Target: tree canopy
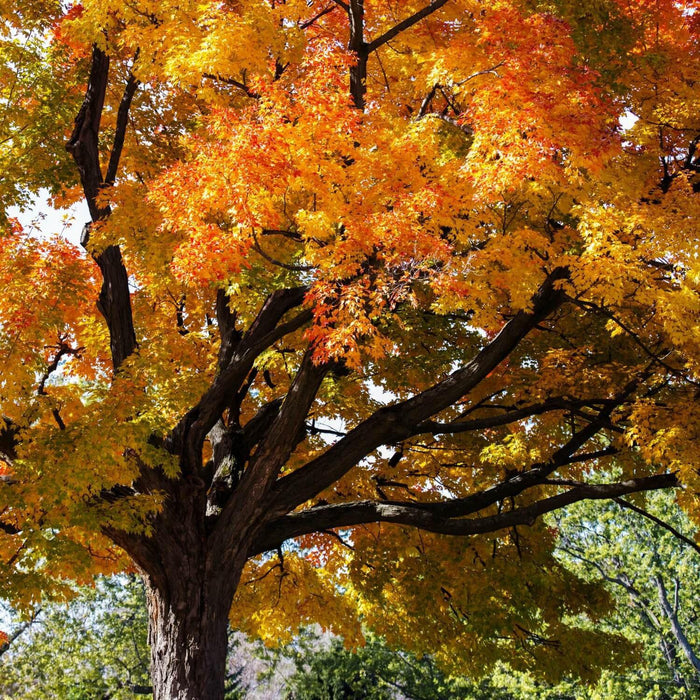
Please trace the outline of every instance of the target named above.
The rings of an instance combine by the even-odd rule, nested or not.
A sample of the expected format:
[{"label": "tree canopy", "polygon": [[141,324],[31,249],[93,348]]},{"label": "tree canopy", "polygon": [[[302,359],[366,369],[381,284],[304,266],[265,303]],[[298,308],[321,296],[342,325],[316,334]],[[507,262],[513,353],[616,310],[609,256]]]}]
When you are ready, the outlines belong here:
[{"label": "tree canopy", "polygon": [[[311,620],[358,639],[360,616],[392,641],[474,666],[506,653],[515,666],[538,662],[556,676],[576,668],[590,675],[616,642],[598,630],[572,632],[568,618],[605,602],[599,589],[565,570],[552,556],[554,534],[539,517],[575,502],[676,486],[679,502],[697,519],[700,333],[700,262],[696,232],[700,185],[699,10],[696,0],[497,0],[286,0],[86,0],[81,4],[28,0],[0,4],[0,146],[2,229],[0,240],[0,455],[0,587],[16,605],[31,605],[43,591],[59,595],[69,581],[87,582],[95,573],[137,569],[147,582],[155,698],[223,697],[227,623],[263,638],[281,638]],[[25,204],[43,187],[58,207],[85,201],[91,217],[78,247],[55,235],[35,236],[6,214],[9,204]],[[610,482],[595,478],[614,461],[620,477]]]}]

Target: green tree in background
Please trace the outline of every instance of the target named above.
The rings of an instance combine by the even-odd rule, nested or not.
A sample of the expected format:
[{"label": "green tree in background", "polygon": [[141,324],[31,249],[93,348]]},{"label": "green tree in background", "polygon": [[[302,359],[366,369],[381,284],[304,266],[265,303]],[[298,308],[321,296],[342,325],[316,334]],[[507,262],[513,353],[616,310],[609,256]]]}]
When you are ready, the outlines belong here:
[{"label": "green tree in background", "polygon": [[[600,698],[617,697],[649,698],[700,698],[700,624],[700,602],[697,597],[697,582],[700,578],[700,550],[691,539],[693,530],[686,516],[674,503],[672,493],[648,495],[644,507],[651,517],[643,517],[635,504],[624,501],[575,505],[556,518],[560,538],[559,551],[566,566],[582,577],[598,580],[603,579],[617,600],[616,613],[602,623],[612,631],[621,632],[640,649],[642,661],[636,668],[604,673]],[[673,531],[661,525],[659,521],[666,523]]]},{"label": "green tree in background", "polygon": [[18,700],[87,700],[93,698],[121,700],[150,696],[149,661],[147,642],[147,620],[142,587],[134,577],[99,578],[94,589],[84,588],[80,596],[67,605],[49,605],[30,620],[18,623],[20,633],[8,647],[0,662],[0,698]]},{"label": "green tree in background", "polygon": [[356,650],[345,649],[341,639],[333,639],[327,648],[319,648],[320,639],[308,631],[282,653],[290,654],[295,663],[296,671],[289,679],[285,700],[348,700],[356,698],[366,698],[370,700],[387,700],[404,696],[417,699],[434,700],[441,698],[461,697],[470,684],[466,679],[452,678],[443,673],[429,655],[419,658],[412,654],[391,649],[379,638],[369,637],[365,646]]},{"label": "green tree in background", "polygon": [[554,685],[539,681],[529,674],[514,672],[504,664],[498,662],[484,679],[474,680],[444,673],[430,656],[419,657],[404,651],[391,649],[380,639],[372,637],[364,647],[355,651],[344,648],[341,640],[333,640],[328,648],[318,650],[319,639],[311,637],[291,652],[297,664],[297,670],[289,679],[284,700],[394,700],[398,698],[414,700],[575,700],[581,696],[575,693],[576,683],[564,682]]},{"label": "green tree in background", "polygon": [[[78,596],[67,604],[49,603],[28,618],[16,620],[5,644],[0,645],[0,700],[149,700],[152,696],[149,668],[150,661],[147,638],[148,623],[143,583],[135,576],[121,575],[109,578],[99,577],[94,588],[82,587]],[[232,637],[229,670],[226,680],[225,700],[238,700],[245,697],[239,660],[235,657],[237,640]]]}]

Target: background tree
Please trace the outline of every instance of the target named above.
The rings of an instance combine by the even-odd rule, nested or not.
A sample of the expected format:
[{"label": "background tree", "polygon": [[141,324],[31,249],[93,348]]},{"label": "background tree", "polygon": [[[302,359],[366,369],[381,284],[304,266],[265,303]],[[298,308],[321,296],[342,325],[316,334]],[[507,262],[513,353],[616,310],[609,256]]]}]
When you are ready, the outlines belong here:
[{"label": "background tree", "polygon": [[[0,652],[0,697],[4,700],[86,700],[92,698],[107,700],[148,700],[153,697],[150,676],[150,656],[147,642],[148,620],[143,583],[135,576],[119,575],[111,578],[99,577],[94,587],[83,587],[70,602],[50,602],[27,618],[3,610],[3,618],[15,618],[7,644]],[[225,700],[236,700],[245,697],[242,677],[243,665],[253,659],[252,644],[239,651],[240,641],[232,637],[230,648],[225,689]]]},{"label": "background tree", "polygon": [[[551,557],[554,535],[537,518],[571,503],[685,484],[680,499],[693,512],[698,478],[698,260],[694,223],[698,212],[698,20],[694,1],[570,3],[509,0],[483,6],[471,0],[391,3],[384,0],[181,2],[90,0],[72,6],[29,0],[19,9],[1,4],[5,46],[39,33],[43,41],[24,53],[26,71],[9,55],[3,68],[18,80],[3,96],[7,132],[1,147],[25,158],[27,173],[11,171],[3,202],[50,184],[59,204],[85,200],[92,218],[81,239],[87,254],[59,238],[37,239],[12,222],[0,242],[0,302],[2,502],[2,585],[16,604],[31,604],[43,589],[59,594],[66,580],[88,581],[96,573],[136,568],[146,581],[155,698],[222,698],[229,622],[260,637],[279,637],[311,619],[353,638],[360,637],[359,614],[396,644],[422,651],[442,644],[442,659],[476,667],[506,653],[515,668],[538,662],[554,676],[578,669],[589,675],[616,647],[616,639],[573,629],[565,621],[605,598]],[[619,482],[601,483],[589,477],[614,457],[622,470]],[[58,90],[62,105],[20,139],[33,114],[46,115]],[[48,71],[48,90],[33,93],[33,77]],[[623,136],[618,123],[625,114],[638,120]]]},{"label": "background tree", "polygon": [[147,620],[143,588],[123,577],[100,579],[94,588],[83,589],[82,594],[68,605],[49,604],[27,621],[20,621],[17,626],[17,635],[0,661],[0,698],[62,699],[111,698],[122,700],[138,697],[150,697],[149,658],[147,643]]},{"label": "background tree", "polygon": [[319,649],[319,639],[312,636],[310,641],[295,644],[293,651],[297,670],[290,676],[284,697],[290,700],[305,698],[309,700],[352,698],[364,697],[379,700],[390,700],[397,697],[435,699],[461,697],[468,697],[468,691],[473,684],[465,679],[447,678],[428,656],[418,658],[407,653],[390,649],[378,638],[369,638],[364,646],[356,650],[345,649],[341,640],[335,639],[325,648]]},{"label": "background tree", "polygon": [[608,692],[623,696],[685,698],[700,696],[700,676],[698,672],[698,609],[694,583],[700,573],[700,551],[692,539],[683,540],[678,537],[692,535],[690,524],[668,494],[655,494],[644,507],[650,518],[644,517],[634,510],[640,505],[611,503],[594,507],[579,505],[556,517],[561,537],[559,548],[567,565],[583,575],[604,580],[618,602],[618,612],[605,622],[637,644],[643,655],[643,662],[635,674],[610,672],[606,681]]},{"label": "background tree", "polygon": [[[643,506],[652,517],[663,520],[665,527],[627,507],[594,503],[582,504],[556,516],[557,548],[566,565],[595,580],[607,579],[617,606],[596,625],[621,634],[633,651],[624,664],[602,669],[601,679],[589,687],[573,676],[554,685],[532,672],[515,672],[501,661],[489,667],[480,681],[444,672],[430,655],[418,656],[399,649],[391,649],[382,639],[369,635],[364,646],[354,650],[346,648],[341,640],[310,629],[301,630],[289,644],[270,649],[233,636],[229,644],[226,698],[300,697],[306,700],[346,697],[488,700],[499,698],[549,700],[609,700],[628,698],[686,700],[699,696],[697,675],[674,636],[674,627],[680,630],[691,651],[698,636],[698,620],[692,582],[697,580],[699,561],[695,549],[677,535],[691,532],[689,523],[667,493],[649,498]],[[143,588],[137,578],[121,576],[110,580],[100,579],[96,589],[87,588],[67,606],[49,604],[12,628],[11,643],[4,647],[0,659],[0,698],[151,698],[148,674],[147,623]],[[659,596],[658,580],[664,589],[675,589],[670,611]],[[591,623],[584,619],[577,622],[585,627]]]}]

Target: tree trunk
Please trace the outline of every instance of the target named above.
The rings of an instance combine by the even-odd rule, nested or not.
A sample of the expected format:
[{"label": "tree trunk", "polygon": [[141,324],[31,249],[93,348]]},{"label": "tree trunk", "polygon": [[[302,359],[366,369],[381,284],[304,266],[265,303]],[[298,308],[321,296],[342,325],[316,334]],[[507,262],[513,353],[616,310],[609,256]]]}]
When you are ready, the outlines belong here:
[{"label": "tree trunk", "polygon": [[231,583],[221,587],[199,581],[194,576],[190,581],[185,580],[188,569],[186,565],[182,569],[182,577],[168,593],[158,590],[146,576],[147,599],[149,612],[149,643],[151,650],[151,671],[154,700],[222,700],[224,696],[224,685],[226,670],[228,619],[232,596],[227,593]]},{"label": "tree trunk", "polygon": [[144,549],[132,551],[144,574],[149,614],[149,643],[151,651],[151,672],[154,700],[223,700],[226,667],[228,624],[230,608],[246,559],[247,548],[243,542],[231,542],[229,548],[215,547],[216,540],[206,531],[205,520],[207,502],[205,490],[185,482],[172,487],[165,507],[156,520],[151,537],[141,541]]}]

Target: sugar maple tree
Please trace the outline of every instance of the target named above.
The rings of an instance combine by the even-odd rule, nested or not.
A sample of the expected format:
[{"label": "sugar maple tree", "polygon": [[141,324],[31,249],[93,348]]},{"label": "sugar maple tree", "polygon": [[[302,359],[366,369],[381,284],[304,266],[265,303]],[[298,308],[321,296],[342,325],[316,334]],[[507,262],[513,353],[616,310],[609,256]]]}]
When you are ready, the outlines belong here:
[{"label": "sugar maple tree", "polygon": [[[594,589],[566,573],[550,556],[556,533],[541,524],[540,516],[571,503],[681,485],[678,498],[691,513],[697,512],[700,342],[700,263],[696,235],[700,179],[699,3],[667,0],[496,0],[287,0],[86,0],[81,4],[2,1],[1,202],[6,207],[47,186],[60,206],[85,200],[92,216],[79,249],[58,237],[36,237],[8,218],[0,241],[1,452],[0,547],[3,592],[19,605],[100,572],[135,567],[147,582],[155,698],[222,698],[228,624],[273,640],[312,619],[357,639],[360,619],[395,642],[476,667],[499,654],[522,666],[533,656],[552,673],[591,667],[611,653],[599,634],[569,630],[565,616],[605,604]],[[595,474],[614,462],[621,478],[603,483]]]}]

